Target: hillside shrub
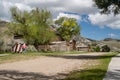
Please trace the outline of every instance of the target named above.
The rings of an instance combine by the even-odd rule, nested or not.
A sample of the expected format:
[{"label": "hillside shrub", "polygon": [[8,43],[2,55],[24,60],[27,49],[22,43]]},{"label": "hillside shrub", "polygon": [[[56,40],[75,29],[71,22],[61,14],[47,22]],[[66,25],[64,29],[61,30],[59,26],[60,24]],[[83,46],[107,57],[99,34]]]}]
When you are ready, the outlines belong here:
[{"label": "hillside shrub", "polygon": [[3,44],[4,44],[3,40],[0,40],[0,52],[3,51]]},{"label": "hillside shrub", "polygon": [[101,47],[97,46],[92,49],[96,52],[100,52],[100,48]]},{"label": "hillside shrub", "polygon": [[105,45],[101,47],[103,53],[104,52],[110,52],[110,48],[106,45]]}]

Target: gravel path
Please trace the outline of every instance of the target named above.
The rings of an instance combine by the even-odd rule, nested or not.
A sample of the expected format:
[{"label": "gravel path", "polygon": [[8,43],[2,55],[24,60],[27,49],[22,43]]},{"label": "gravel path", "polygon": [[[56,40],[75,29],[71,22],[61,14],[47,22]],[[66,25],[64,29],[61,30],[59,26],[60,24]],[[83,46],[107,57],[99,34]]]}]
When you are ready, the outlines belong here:
[{"label": "gravel path", "polygon": [[107,54],[105,53],[91,53],[87,54],[72,54],[61,56],[42,56],[36,59],[30,60],[21,61],[17,62],[10,63],[0,64],[0,80],[54,80],[58,79],[63,78],[68,75],[66,74],[69,73],[69,72],[74,70],[81,69],[85,68],[85,65],[89,63],[91,65],[94,65],[95,63],[93,64],[93,60],[95,62],[96,60],[95,59],[100,55]]}]

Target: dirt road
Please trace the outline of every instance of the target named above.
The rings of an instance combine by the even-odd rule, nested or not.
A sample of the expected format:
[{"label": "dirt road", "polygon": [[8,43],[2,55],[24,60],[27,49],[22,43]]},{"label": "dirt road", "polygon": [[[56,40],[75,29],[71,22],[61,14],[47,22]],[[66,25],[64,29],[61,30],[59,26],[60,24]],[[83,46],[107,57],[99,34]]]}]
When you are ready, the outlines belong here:
[{"label": "dirt road", "polygon": [[100,55],[107,54],[105,53],[91,53],[87,54],[72,54],[60,56],[42,56],[38,58],[32,60],[28,60],[16,62],[10,63],[0,64],[0,80],[54,80],[58,79],[63,78],[71,71],[79,69],[82,69],[86,67],[86,64],[89,65],[87,64],[91,65],[95,65],[96,61],[96,58]]}]

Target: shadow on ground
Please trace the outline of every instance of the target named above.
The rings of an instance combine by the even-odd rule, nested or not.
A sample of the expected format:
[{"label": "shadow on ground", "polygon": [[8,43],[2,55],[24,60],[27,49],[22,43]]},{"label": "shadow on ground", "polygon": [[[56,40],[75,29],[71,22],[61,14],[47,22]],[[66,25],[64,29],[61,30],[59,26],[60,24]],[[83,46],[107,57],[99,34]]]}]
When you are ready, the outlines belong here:
[{"label": "shadow on ground", "polygon": [[108,71],[106,75],[108,76],[104,76],[106,77],[102,80],[120,80],[120,70],[116,70],[112,71]]},{"label": "shadow on ground", "polygon": [[50,55],[49,57],[64,58],[65,59],[103,59],[113,57],[113,55],[76,55],[78,56],[74,55]]},{"label": "shadow on ground", "polygon": [[[63,77],[63,76],[66,76],[68,74],[64,74],[60,73],[56,75],[52,76],[47,76],[43,74],[32,73],[28,73],[16,71],[12,71],[2,70],[0,72],[0,80],[58,80]],[[62,77],[61,77],[61,76],[62,76]]]}]

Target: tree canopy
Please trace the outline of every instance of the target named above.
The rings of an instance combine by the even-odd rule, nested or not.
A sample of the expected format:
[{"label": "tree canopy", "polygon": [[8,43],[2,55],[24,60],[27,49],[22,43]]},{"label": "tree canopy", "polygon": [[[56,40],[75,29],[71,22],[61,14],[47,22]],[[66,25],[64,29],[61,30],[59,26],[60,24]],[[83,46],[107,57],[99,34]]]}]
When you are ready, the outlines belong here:
[{"label": "tree canopy", "polygon": [[94,0],[98,8],[101,9],[101,13],[107,14],[114,13],[116,16],[116,14],[120,14],[120,0]]},{"label": "tree canopy", "polygon": [[29,11],[21,11],[17,8],[16,7],[12,7],[11,9],[11,13],[13,21],[9,24],[12,26],[9,27],[10,31],[8,31],[14,35],[22,35],[24,39],[25,39],[27,43],[36,45],[45,44],[49,43],[54,37],[55,36],[53,31],[50,30],[51,14],[49,11],[45,10],[41,10],[37,8],[32,10],[33,11],[27,12]]},{"label": "tree canopy", "polygon": [[59,19],[55,21],[55,25],[56,24],[60,26],[58,29],[59,32],[62,38],[67,41],[71,40],[72,36],[80,33],[80,27],[77,22],[77,20],[73,18],[62,17],[60,18]]}]

